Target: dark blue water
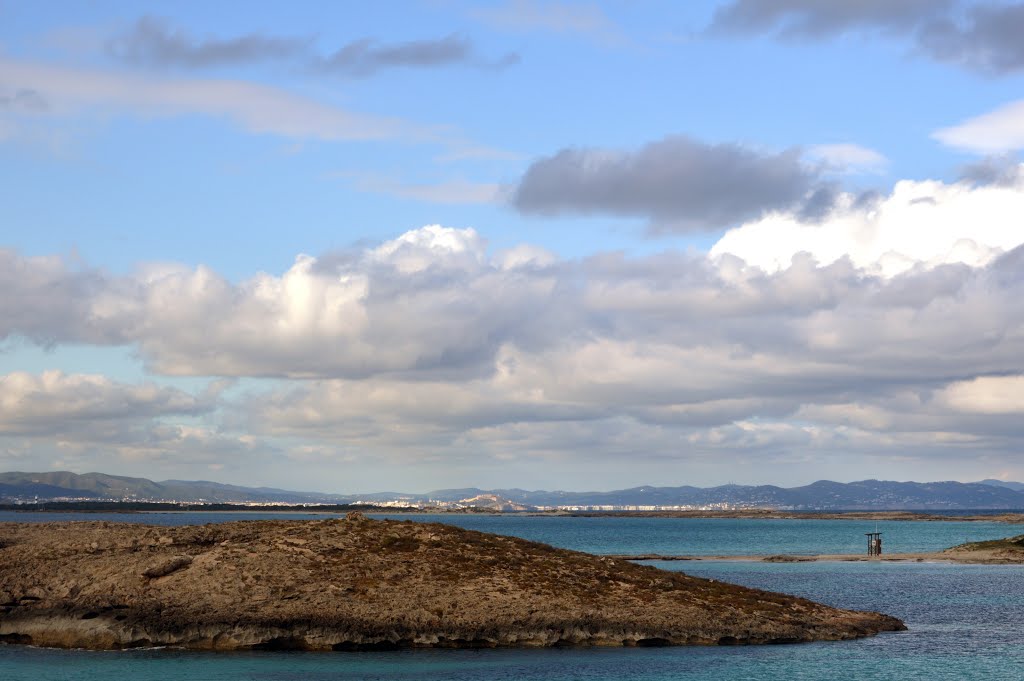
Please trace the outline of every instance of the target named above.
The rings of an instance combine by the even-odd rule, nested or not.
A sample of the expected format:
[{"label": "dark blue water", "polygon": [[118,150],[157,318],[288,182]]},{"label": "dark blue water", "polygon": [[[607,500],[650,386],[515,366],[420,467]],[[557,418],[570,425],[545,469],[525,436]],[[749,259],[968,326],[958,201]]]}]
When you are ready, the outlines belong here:
[{"label": "dark blue water", "polygon": [[[912,630],[853,642],[731,648],[593,649],[454,651],[412,651],[381,653],[193,653],[169,650],[102,652],[40,650],[17,646],[0,646],[0,679],[13,681],[64,680],[86,681],[180,679],[198,680],[401,679],[424,681],[484,679],[500,681],[532,681],[622,679],[669,680],[842,679],[1024,679],[1024,647],[1019,619],[1024,611],[1024,566],[970,566],[921,563],[812,563],[706,562],[694,563],[656,563],[659,567],[799,595],[843,607],[885,611],[904,619]],[[781,521],[676,521],[668,519],[515,518],[447,516],[465,526],[498,525],[510,534],[562,537],[564,546],[643,547],[639,552],[698,552],[698,537],[715,548],[702,553],[721,553],[720,546],[768,531],[799,546],[829,547],[828,532],[861,531],[854,521]],[[907,523],[879,529],[897,534],[922,526],[930,541],[946,542],[957,533],[945,523]],[[1015,526],[1000,525],[995,537],[1017,533]],[[643,545],[642,536],[652,537],[656,545]],[[174,525],[189,521],[176,514]],[[670,551],[656,546],[686,546]],[[980,525],[965,522],[977,533]],[[704,522],[695,531],[689,523]],[[557,519],[564,525],[544,525]]]}]

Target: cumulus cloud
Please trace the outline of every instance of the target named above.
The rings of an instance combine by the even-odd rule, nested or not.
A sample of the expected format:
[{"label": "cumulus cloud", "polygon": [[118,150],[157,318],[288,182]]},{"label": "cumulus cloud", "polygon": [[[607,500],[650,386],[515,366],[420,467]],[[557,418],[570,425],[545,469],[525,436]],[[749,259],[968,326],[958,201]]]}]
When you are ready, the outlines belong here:
[{"label": "cumulus cloud", "polygon": [[849,3],[812,0],[734,0],[716,11],[708,31],[714,33],[766,33],[789,39],[822,39],[853,31],[881,33],[888,36],[909,38],[917,51],[939,61],[951,63],[987,74],[1006,74],[1024,68],[1024,50],[1019,37],[1024,28],[1024,3],[980,2],[966,5],[950,0],[863,0]]},{"label": "cumulus cloud", "polygon": [[73,430],[95,426],[101,422],[149,419],[165,415],[194,416],[211,410],[214,405],[177,389],[158,386],[152,383],[137,385],[118,384],[101,375],[85,374],[68,374],[58,371],[48,371],[38,375],[21,372],[15,372],[0,376],[0,434],[29,434],[59,430]]},{"label": "cumulus cloud", "polygon": [[0,278],[10,295],[0,300],[0,335],[18,334],[49,344],[78,340],[108,344],[139,343],[140,351],[156,371],[172,374],[244,376],[363,376],[383,372],[474,372],[486,365],[495,348],[510,336],[530,344],[532,334],[559,333],[558,310],[539,310],[555,292],[558,282],[532,259],[500,258],[493,263],[485,257],[485,244],[474,231],[431,227],[417,230],[346,259],[301,257],[281,276],[262,274],[236,285],[206,267],[148,266],[129,278],[115,278],[98,271],[74,271],[58,259],[23,259],[12,253],[0,253],[8,267],[0,269]]},{"label": "cumulus cloud", "polygon": [[308,48],[309,39],[272,37],[256,33],[225,39],[212,38],[198,39],[164,19],[151,16],[143,16],[129,29],[109,40],[106,47],[109,54],[124,62],[149,66],[199,68],[290,58],[299,55]]},{"label": "cumulus cloud", "polygon": [[950,384],[943,389],[939,398],[952,408],[962,412],[999,415],[1024,414],[1024,375],[1014,375],[1010,376],[985,376]]},{"label": "cumulus cloud", "polygon": [[[1024,233],[1000,216],[1020,214],[1021,186],[907,181],[871,205],[848,198],[807,233],[788,234],[797,219],[782,213],[749,223],[726,236],[709,256],[669,252],[641,257],[607,253],[569,262],[530,245],[493,253],[475,230],[427,226],[376,246],[318,257],[300,256],[285,273],[232,282],[205,267],[150,266],[119,276],[53,259],[3,254],[0,335],[28,336],[43,342],[131,345],[155,372],[204,376],[269,376],[293,379],[219,401],[214,415],[202,412],[208,398],[108,384],[111,401],[139,414],[133,429],[85,402],[82,419],[106,424],[83,439],[96,447],[107,438],[144,459],[166,440],[175,452],[200,441],[211,452],[258,452],[274,446],[281,456],[324,457],[359,463],[382,458],[417,465],[441,461],[468,467],[542,461],[559,467],[586,460],[596,466],[629,455],[646,462],[683,460],[708,466],[725,455],[803,467],[825,449],[832,476],[844,455],[862,464],[880,453],[916,461],[966,452],[1004,466],[1024,438],[1016,406],[1024,352]],[[39,414],[75,413],[78,388],[65,376],[46,393],[38,377],[20,379],[53,404]],[[167,424],[194,409],[216,424],[189,435],[187,423]]]},{"label": "cumulus cloud", "polygon": [[1023,240],[1017,216],[1024,210],[1024,186],[1014,178],[1007,182],[980,186],[967,182],[949,184],[937,181],[900,181],[889,196],[865,204],[850,194],[843,195],[825,220],[809,224],[793,213],[775,213],[730,231],[711,249],[712,255],[732,254],[770,271],[786,268],[795,254],[805,252],[823,265],[848,257],[857,267],[889,276],[907,271],[922,264],[965,263],[975,266],[984,265],[1001,252],[1014,248]]},{"label": "cumulus cloud", "polygon": [[186,470],[226,466],[235,471],[277,452],[274,446],[249,434],[227,433],[210,423],[220,406],[221,385],[215,383],[198,396],[175,388],[148,382],[136,384],[119,383],[99,374],[69,374],[54,369],[37,374],[14,372],[0,376],[0,463],[43,470],[54,466],[83,470],[134,471],[143,476],[165,468],[179,474]]},{"label": "cumulus cloud", "polygon": [[586,148],[569,148],[534,162],[521,179],[512,196],[512,205],[522,213],[539,215],[602,214],[645,217],[655,222],[658,228],[685,231],[707,231],[757,217],[764,211],[791,208],[819,189],[818,170],[803,162],[800,150],[792,149],[777,153],[765,153],[735,144],[706,144],[686,137],[676,136],[648,144],[633,152]]}]

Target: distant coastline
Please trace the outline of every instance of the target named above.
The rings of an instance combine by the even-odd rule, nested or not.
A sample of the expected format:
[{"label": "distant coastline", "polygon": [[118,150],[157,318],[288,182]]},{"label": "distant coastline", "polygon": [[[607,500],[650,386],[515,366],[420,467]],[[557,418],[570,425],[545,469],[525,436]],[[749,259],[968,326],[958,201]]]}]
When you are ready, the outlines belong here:
[{"label": "distant coastline", "polygon": [[947,522],[995,522],[1011,524],[1024,524],[1024,511],[981,510],[919,511],[898,510],[802,511],[767,509],[668,511],[498,511],[488,507],[451,508],[429,507],[399,507],[358,504],[281,505],[277,504],[206,504],[158,502],[84,502],[54,502],[11,504],[0,504],[0,511],[56,513],[68,512],[89,513],[251,513],[340,514],[356,511],[373,514],[392,514],[495,515],[549,517],[626,517],[649,518],[823,520],[912,521]]},{"label": "distant coastline", "polygon": [[24,472],[0,472],[0,503],[16,504],[61,503],[86,504],[165,504],[171,507],[202,505],[208,510],[234,510],[233,506],[272,506],[280,510],[317,508],[342,512],[353,509],[382,507],[394,512],[415,511],[582,513],[737,513],[773,511],[803,513],[866,511],[908,511],[942,515],[951,511],[963,514],[979,508],[979,514],[1024,512],[1024,483],[991,479],[970,483],[951,481],[929,483],[869,480],[844,483],[822,480],[803,486],[785,488],[772,485],[723,485],[705,488],[687,485],[671,487],[645,486],[606,491],[585,491],[463,488],[439,489],[422,493],[384,492],[349,494],[292,491],[267,487],[247,487],[210,481],[154,480],[96,473],[77,474],[68,471]]}]

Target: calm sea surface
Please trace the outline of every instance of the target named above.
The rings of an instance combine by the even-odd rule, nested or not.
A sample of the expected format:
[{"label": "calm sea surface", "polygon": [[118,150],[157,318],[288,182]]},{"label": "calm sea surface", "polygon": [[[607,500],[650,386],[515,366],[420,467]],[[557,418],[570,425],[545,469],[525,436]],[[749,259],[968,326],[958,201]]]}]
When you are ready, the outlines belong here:
[{"label": "calm sea surface", "polygon": [[[0,681],[79,680],[252,680],[405,679],[420,681],[484,679],[502,681],[585,679],[719,680],[788,679],[1024,679],[1024,638],[1020,623],[1024,607],[1024,567],[929,564],[812,563],[778,564],[704,561],[699,563],[656,563],[659,567],[799,595],[842,607],[879,610],[904,618],[911,630],[853,642],[731,648],[598,649],[448,651],[412,651],[380,653],[193,653],[170,650],[111,652],[59,651],[0,645]],[[603,553],[743,554],[861,552],[864,532],[874,530],[874,524],[855,521],[728,520],[459,516],[414,517],[538,540],[565,547]],[[991,523],[879,522],[888,551],[919,551],[937,549],[965,541],[1006,536],[1022,531],[1018,526]],[[241,518],[238,514],[0,514],[0,521],[27,522],[80,519],[176,524],[216,522]],[[297,517],[293,514],[265,513],[243,517]]]}]

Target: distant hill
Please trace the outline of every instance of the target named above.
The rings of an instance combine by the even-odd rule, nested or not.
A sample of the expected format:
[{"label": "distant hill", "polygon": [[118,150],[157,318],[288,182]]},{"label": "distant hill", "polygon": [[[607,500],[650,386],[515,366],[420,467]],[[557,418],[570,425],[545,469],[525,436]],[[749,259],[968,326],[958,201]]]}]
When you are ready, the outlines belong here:
[{"label": "distant hill", "polygon": [[929,510],[984,509],[1024,509],[1024,493],[1005,487],[974,483],[946,482],[928,483],[867,480],[849,483],[819,481],[805,486],[789,488],[768,485],[756,486],[730,485],[708,488],[688,487],[642,487],[606,492],[525,492],[521,490],[472,490],[478,494],[492,493],[512,502],[536,506],[597,505],[622,506],[704,506],[719,504],[781,508],[833,510],[892,510],[915,509]]},{"label": "distant hill", "polygon": [[418,494],[388,492],[354,495],[341,495],[292,491],[265,487],[255,488],[205,481],[166,480],[161,482],[99,473],[77,474],[66,472],[27,473],[0,473],[0,500],[19,501],[69,499],[98,500],[173,501],[196,503],[377,503],[442,504],[485,507],[503,510],[519,510],[539,507],[576,506],[651,507],[679,506],[702,507],[726,504],[731,506],[819,510],[923,510],[1024,509],[1024,484],[990,480],[975,483],[945,482],[924,483],[871,480],[843,483],[824,480],[798,487],[728,485],[706,488],[690,486],[664,487],[645,486],[613,491],[591,492],[464,488],[439,490]]},{"label": "distant hill", "polygon": [[0,499],[23,501],[35,499],[94,499],[152,501],[176,501],[222,503],[265,503],[269,502],[290,503],[346,503],[349,498],[339,495],[299,492],[267,488],[251,488],[206,481],[171,480],[156,482],[146,479],[94,473],[78,474],[62,471],[37,473],[14,472],[0,473]]},{"label": "distant hill", "polygon": [[986,479],[979,482],[978,484],[983,484],[992,486],[1003,487],[1020,492],[1024,492],[1024,483],[1018,482],[1006,481],[994,479]]}]

